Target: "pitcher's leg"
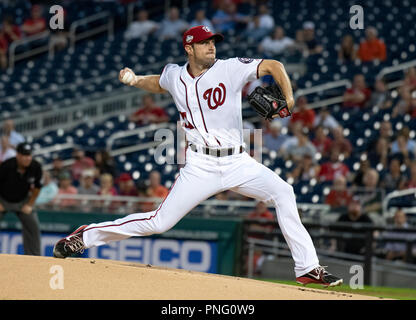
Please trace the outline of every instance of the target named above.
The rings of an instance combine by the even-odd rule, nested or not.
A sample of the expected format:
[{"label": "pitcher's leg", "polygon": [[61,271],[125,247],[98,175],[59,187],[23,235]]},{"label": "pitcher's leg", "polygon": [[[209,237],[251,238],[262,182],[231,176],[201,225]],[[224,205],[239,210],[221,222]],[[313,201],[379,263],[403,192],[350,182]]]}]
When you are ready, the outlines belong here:
[{"label": "pitcher's leg", "polygon": [[202,201],[218,192],[220,187],[218,179],[202,179],[198,173],[186,167],[181,170],[180,174],[171,188],[168,195],[156,210],[149,212],[132,214],[114,221],[88,225],[83,232],[83,240],[86,248],[102,245],[109,242],[122,240],[134,236],[145,236],[157,233],[163,233],[171,228],[193,208]]},{"label": "pitcher's leg", "polygon": [[[276,209],[277,219],[285,239],[290,249],[293,258],[295,262],[295,272],[297,277],[306,273],[320,265],[313,242],[309,234],[301,222],[297,208],[295,195],[292,187],[275,173],[268,168],[251,158],[247,154],[247,158],[241,164],[241,168],[236,168],[238,175],[234,174],[235,185],[232,190],[247,196],[263,201],[273,203]],[[231,178],[229,183],[233,183]]]}]

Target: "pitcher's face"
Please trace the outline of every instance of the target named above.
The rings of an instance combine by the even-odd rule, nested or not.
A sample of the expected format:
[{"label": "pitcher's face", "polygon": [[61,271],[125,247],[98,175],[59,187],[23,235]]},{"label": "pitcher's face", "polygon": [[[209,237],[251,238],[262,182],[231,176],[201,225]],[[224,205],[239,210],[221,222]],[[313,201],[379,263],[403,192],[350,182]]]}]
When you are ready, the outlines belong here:
[{"label": "pitcher's face", "polygon": [[210,66],[215,62],[216,54],[215,40],[211,38],[200,42],[194,43],[191,50],[189,51],[188,52],[189,57],[193,59],[195,63],[206,66]]}]

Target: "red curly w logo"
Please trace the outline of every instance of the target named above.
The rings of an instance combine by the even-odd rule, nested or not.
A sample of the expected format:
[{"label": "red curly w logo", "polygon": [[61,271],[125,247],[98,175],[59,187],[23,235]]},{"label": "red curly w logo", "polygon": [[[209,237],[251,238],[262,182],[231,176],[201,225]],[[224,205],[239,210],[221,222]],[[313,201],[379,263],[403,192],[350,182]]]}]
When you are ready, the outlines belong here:
[{"label": "red curly w logo", "polygon": [[223,83],[219,83],[219,87],[214,88],[216,89],[211,88],[205,91],[203,95],[203,98],[208,101],[207,102],[209,108],[213,110],[220,106],[224,103],[226,96],[226,89],[224,84]]}]

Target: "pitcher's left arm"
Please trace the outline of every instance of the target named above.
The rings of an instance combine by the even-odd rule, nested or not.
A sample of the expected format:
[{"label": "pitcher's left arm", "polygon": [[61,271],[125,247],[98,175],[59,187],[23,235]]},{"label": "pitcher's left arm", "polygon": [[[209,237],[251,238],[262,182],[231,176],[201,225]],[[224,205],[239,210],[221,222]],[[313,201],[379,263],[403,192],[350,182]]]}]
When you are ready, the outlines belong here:
[{"label": "pitcher's left arm", "polygon": [[271,75],[274,78],[275,82],[279,84],[286,98],[288,108],[290,111],[293,109],[295,102],[294,103],[293,91],[289,77],[287,73],[283,64],[277,60],[265,59],[260,63],[258,72],[260,77],[267,75]]}]

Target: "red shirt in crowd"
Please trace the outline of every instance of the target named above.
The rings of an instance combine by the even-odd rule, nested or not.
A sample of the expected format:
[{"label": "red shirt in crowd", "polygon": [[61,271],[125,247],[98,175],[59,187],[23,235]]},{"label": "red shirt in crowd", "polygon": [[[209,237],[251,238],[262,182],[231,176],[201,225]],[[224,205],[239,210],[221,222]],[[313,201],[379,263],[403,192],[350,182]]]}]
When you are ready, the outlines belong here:
[{"label": "red shirt in crowd", "polygon": [[371,40],[367,40],[361,43],[358,52],[358,57],[359,57],[361,61],[366,62],[378,59],[378,60],[383,61],[387,60],[386,59],[386,47],[383,41],[382,41],[378,39],[375,39]]},{"label": "red shirt in crowd", "polygon": [[362,94],[364,94],[365,98],[362,102],[359,102],[345,101],[343,105],[345,107],[358,107],[363,108],[371,96],[371,90],[368,88],[360,89],[354,88],[350,88],[346,90],[346,93],[351,94],[353,94],[357,90],[361,91]]},{"label": "red shirt in crowd", "polygon": [[301,122],[303,126],[305,126],[309,128],[312,128],[314,124],[315,117],[315,113],[314,110],[310,109],[306,109],[306,110],[296,112],[295,111],[291,117],[291,123],[300,122]]},{"label": "red shirt in crowd", "polygon": [[28,19],[24,21],[23,27],[27,26],[31,26],[38,25],[40,26],[38,30],[34,32],[29,32],[27,31],[25,32],[27,36],[29,36],[42,32],[46,30],[46,20],[43,18],[35,18],[37,19],[32,18],[28,18]]},{"label": "red shirt in crowd", "polygon": [[320,180],[323,181],[332,181],[339,175],[341,175],[345,177],[349,173],[349,169],[346,165],[341,162],[337,162],[333,163],[331,162],[327,162],[323,164],[322,165],[319,174]]},{"label": "red shirt in crowd", "polygon": [[314,139],[312,142],[313,144],[316,148],[318,152],[325,156],[326,155],[328,154],[331,148],[332,140],[328,137],[327,137],[322,141],[318,141],[320,140]]},{"label": "red shirt in crowd", "polygon": [[166,112],[163,108],[158,107],[154,107],[150,110],[145,108],[140,109],[133,114],[132,116],[133,120],[135,117],[137,123],[140,124],[144,124],[157,122],[159,121],[150,121],[146,119],[148,116],[155,117],[164,121],[166,117],[168,117],[167,113]]},{"label": "red shirt in crowd", "polygon": [[329,205],[333,208],[342,207],[347,207],[349,203],[352,199],[352,195],[346,190],[331,190],[327,197],[326,198],[325,203]]}]

